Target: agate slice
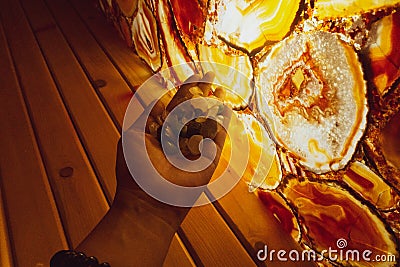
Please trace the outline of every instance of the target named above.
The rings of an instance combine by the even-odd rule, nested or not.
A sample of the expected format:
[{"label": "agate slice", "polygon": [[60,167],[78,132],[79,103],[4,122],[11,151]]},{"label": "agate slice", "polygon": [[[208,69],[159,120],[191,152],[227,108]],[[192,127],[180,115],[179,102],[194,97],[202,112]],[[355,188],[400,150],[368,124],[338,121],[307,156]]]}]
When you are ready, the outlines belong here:
[{"label": "agate slice", "polygon": [[[248,56],[241,52],[228,49],[222,42],[219,46],[212,45],[198,44],[198,49],[200,64],[204,72],[213,71],[216,75],[215,79],[216,83],[220,84],[229,89],[225,98],[225,102],[229,103],[234,109],[247,106],[253,93],[254,86],[252,82],[252,67],[251,62]],[[221,64],[228,67],[224,68],[220,68]],[[226,50],[224,52],[220,50]]]},{"label": "agate slice", "polygon": [[315,8],[314,11],[314,15],[319,19],[327,19],[341,17],[346,17],[354,15],[372,11],[384,8],[399,6],[399,0],[316,0],[314,4]]},{"label": "agate slice", "polygon": [[[371,250],[370,256],[372,260],[377,255],[391,255],[398,256],[395,238],[383,221],[372,211],[355,198],[348,192],[341,188],[337,185],[306,181],[301,182],[296,179],[290,179],[282,192],[289,202],[295,209],[302,224],[302,230],[305,236],[303,239],[305,244],[319,252],[330,249],[341,249],[345,256],[347,251],[357,250],[361,253],[366,250]],[[391,266],[394,262],[390,263],[386,262],[364,262],[360,256],[358,261],[349,257],[349,259],[343,258],[342,264],[353,266]],[[346,244],[339,245],[339,240],[344,240]]]},{"label": "agate slice", "polygon": [[399,147],[400,121],[400,85],[398,84],[387,92],[383,98],[379,96],[373,95],[370,103],[374,106],[369,115],[369,126],[365,136],[363,148],[370,161],[387,183],[400,192],[400,151]]},{"label": "agate slice", "polygon": [[172,9],[177,28],[183,41],[193,57],[195,53],[195,45],[201,41],[204,33],[204,28],[206,16],[206,1],[190,0],[180,1],[182,0],[169,0],[171,4]]},{"label": "agate slice", "polygon": [[139,0],[138,7],[138,12],[133,21],[132,26],[132,37],[135,48],[139,56],[143,60],[151,67],[153,71],[159,70],[161,66],[161,54],[160,47],[159,38],[156,20],[152,13],[150,9],[143,0]]},{"label": "agate slice", "polygon": [[387,16],[373,24],[371,32],[370,43],[371,43],[368,47],[366,52],[369,58],[370,64],[369,66],[371,74],[371,79],[380,94],[383,96],[400,76],[400,51],[399,47],[400,39],[400,12],[397,12],[389,16]]},{"label": "agate slice", "polygon": [[283,197],[278,193],[274,191],[258,191],[258,196],[263,203],[267,208],[274,216],[280,223],[285,231],[291,235],[296,241],[300,241],[301,235],[299,224],[297,219],[292,210],[287,203]]},{"label": "agate slice", "polygon": [[212,29],[216,36],[228,42],[234,47],[243,49],[249,53],[260,48],[269,42],[281,41],[289,32],[293,22],[299,9],[300,0],[276,1],[250,0],[252,1],[243,0],[227,1],[211,0],[208,11],[209,15],[208,19],[213,25]]},{"label": "agate slice", "polygon": [[269,190],[276,189],[280,183],[282,178],[282,174],[278,158],[276,152],[275,144],[273,142],[268,136],[268,134],[263,126],[255,118],[250,112],[237,112],[239,120],[243,123],[246,130],[246,137],[248,138],[250,150],[249,153],[249,159],[242,179],[249,184],[249,190],[253,191],[258,188],[267,189]]},{"label": "agate slice", "polygon": [[399,195],[385,182],[375,173],[371,169],[361,162],[356,161],[350,164],[349,168],[343,176],[342,178],[345,183],[349,185],[352,189],[359,193],[363,198],[369,202],[375,207],[381,210],[388,210],[395,209],[398,201],[400,201]]},{"label": "agate slice", "polygon": [[256,74],[257,100],[258,111],[270,126],[278,144],[286,149],[306,168],[316,173],[323,173],[343,168],[351,158],[364,131],[366,124],[367,104],[365,83],[362,70],[356,54],[352,48],[338,39],[335,34],[317,31],[295,35],[284,40],[272,48],[271,52],[260,63]]},{"label": "agate slice", "polygon": [[400,170],[400,112],[399,112],[393,116],[382,131],[381,135],[382,145],[382,150],[383,154],[388,162],[390,164]]},{"label": "agate slice", "polygon": [[[157,19],[160,30],[164,51],[165,49],[166,64],[165,68],[172,66],[181,64],[185,62],[190,62],[192,61],[185,46],[180,37],[178,32],[176,31],[174,18],[167,0],[158,0],[156,8]],[[196,73],[195,69],[193,68],[184,69],[180,68],[183,71],[180,73],[172,73],[171,75],[178,81],[184,81],[188,77]]]}]

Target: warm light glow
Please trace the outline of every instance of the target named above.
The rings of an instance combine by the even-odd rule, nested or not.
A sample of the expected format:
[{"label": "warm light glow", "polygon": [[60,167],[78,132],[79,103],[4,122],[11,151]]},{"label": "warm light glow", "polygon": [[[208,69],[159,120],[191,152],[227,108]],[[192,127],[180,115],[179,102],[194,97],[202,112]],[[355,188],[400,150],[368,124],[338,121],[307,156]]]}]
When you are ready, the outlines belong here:
[{"label": "warm light glow", "polygon": [[276,152],[276,148],[274,143],[269,137],[265,128],[256,120],[252,114],[240,113],[239,118],[244,124],[247,131],[247,135],[250,141],[250,154],[251,154],[249,162],[248,171],[246,171],[244,179],[249,183],[251,192],[252,191],[260,187],[264,189],[275,189],[280,183],[282,176]]},{"label": "warm light glow", "polygon": [[257,105],[262,117],[267,119],[269,123],[273,123],[275,127],[273,134],[280,145],[288,149],[295,158],[306,168],[316,173],[324,173],[334,170],[342,169],[348,162],[356,149],[356,145],[363,133],[365,128],[367,111],[366,88],[361,68],[356,55],[350,46],[343,44],[334,35],[323,32],[313,32],[315,33],[297,35],[286,39],[272,49],[270,53],[263,61],[259,62],[259,72],[256,78],[258,101]]},{"label": "warm light glow", "polygon": [[[216,74],[215,83],[223,86],[229,89],[224,101],[229,103],[234,107],[247,106],[253,91],[253,86],[251,82],[252,72],[252,68],[250,60],[248,56],[240,52],[232,53],[225,53],[221,51],[222,43],[219,47],[215,46],[199,45],[198,48],[200,61],[202,61],[201,66],[204,72],[212,71]],[[226,68],[222,67],[219,64],[223,64]],[[235,68],[231,68],[231,66],[235,66]],[[211,64],[206,63],[211,61]],[[215,63],[220,63],[218,64],[212,64]]]},{"label": "warm light glow", "polygon": [[[400,54],[398,47],[400,28],[400,0],[160,0],[156,1],[138,0],[101,0],[101,6],[124,33],[125,38],[133,37],[128,44],[133,43],[138,54],[155,72],[187,62],[196,62],[188,68],[172,71],[166,80],[183,81],[194,73],[212,71],[216,76],[212,84],[228,89],[224,101],[233,108],[236,115],[229,125],[232,135],[227,137],[214,178],[218,178],[226,168],[232,176],[241,177],[249,186],[249,192],[258,189],[259,197],[287,231],[305,248],[317,251],[336,246],[337,238],[347,238],[352,248],[369,248],[377,252],[388,252],[398,257],[396,242],[400,232],[398,204],[400,197],[400,157],[397,142],[399,134],[399,89],[398,85]],[[126,32],[123,23],[132,22],[131,32]],[[375,262],[370,266],[385,266],[388,264]],[[119,3],[122,13],[115,7],[115,3]],[[223,68],[206,62],[219,63]],[[244,153],[234,153],[233,148],[237,149]],[[233,159],[233,154],[239,154],[239,158]]]},{"label": "warm light glow", "polygon": [[[166,51],[167,62],[164,62],[163,68],[168,68],[169,66],[182,64],[182,63],[191,61],[189,56],[188,56],[186,48],[182,44],[179,39],[178,34],[172,26],[174,19],[171,14],[167,0],[160,0],[158,3],[158,11],[157,18],[160,22],[162,34],[161,35],[165,43],[164,48]],[[173,78],[177,79],[179,81],[184,81],[188,77],[194,74],[196,72],[190,68],[179,68],[183,73],[172,73]]]},{"label": "warm light glow", "polygon": [[375,23],[371,30],[371,34],[373,42],[369,45],[367,53],[371,60],[371,69],[373,74],[371,78],[372,78],[375,85],[381,95],[385,95],[391,86],[400,76],[400,71],[399,67],[400,61],[400,52],[398,48],[398,41],[400,29],[400,13],[396,13],[385,17]]},{"label": "warm light glow", "polygon": [[[220,162],[215,175],[217,178],[219,173],[229,165],[230,165],[234,172],[236,167],[240,168],[244,162],[233,162],[230,157],[231,149],[231,138],[235,138],[234,142],[237,144],[246,140],[248,141],[250,150],[249,151],[249,159],[248,159],[245,171],[242,177],[249,185],[249,190],[253,191],[259,188],[272,190],[278,186],[282,178],[282,174],[276,152],[275,144],[273,142],[269,137],[267,132],[264,127],[260,124],[249,111],[246,112],[240,112],[236,113],[241,123],[243,122],[244,130],[239,131],[231,130],[236,134],[225,141],[224,149],[223,149]],[[236,130],[236,126],[231,121],[229,127]]]},{"label": "warm light glow", "polygon": [[315,15],[320,19],[332,18],[337,17],[345,17],[363,13],[364,12],[378,9],[390,6],[394,6],[400,4],[399,0],[317,0],[315,3]]},{"label": "warm light glow", "polygon": [[281,40],[289,31],[299,6],[299,0],[281,1],[267,1],[263,0],[249,1],[241,0],[229,1],[215,1],[210,5],[209,14],[215,14],[215,10],[218,15],[214,17],[214,15],[210,15],[213,21],[215,21],[214,28],[217,36],[220,36],[229,42],[245,49],[249,52],[261,47],[267,42]]},{"label": "warm light glow", "polygon": [[371,203],[380,209],[384,210],[388,210],[393,208],[397,205],[395,204],[400,200],[400,196],[396,195],[390,186],[386,183],[376,174],[368,167],[364,164],[360,162],[353,162],[343,177],[343,181],[347,183],[351,188],[355,190]]}]

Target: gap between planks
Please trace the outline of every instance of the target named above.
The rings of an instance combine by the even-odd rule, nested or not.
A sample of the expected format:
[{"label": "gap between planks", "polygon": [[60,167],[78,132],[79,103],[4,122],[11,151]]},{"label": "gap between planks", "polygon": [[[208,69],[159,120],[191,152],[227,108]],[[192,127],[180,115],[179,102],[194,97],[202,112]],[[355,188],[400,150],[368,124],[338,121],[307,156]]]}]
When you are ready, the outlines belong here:
[{"label": "gap between planks", "polygon": [[[14,59],[21,86],[30,114],[39,145],[44,164],[55,198],[70,245],[74,247],[83,239],[102,217],[108,209],[108,205],[101,190],[73,126],[65,109],[61,98],[53,81],[30,27],[18,2],[1,3],[2,16],[10,46],[12,56]],[[69,177],[63,178],[62,170],[70,167]],[[86,207],[86,213],[81,213],[81,206]]]},{"label": "gap between planks", "polygon": [[[2,63],[0,67],[1,74],[0,81],[2,88],[0,92],[0,104],[2,108],[0,123],[0,128],[5,129],[0,140],[0,147],[2,151],[0,158],[1,178],[0,187],[4,208],[5,222],[8,228],[5,236],[2,236],[2,242],[7,241],[7,234],[9,234],[9,246],[13,251],[8,252],[2,248],[2,264],[14,266],[30,266],[34,264],[46,264],[56,249],[67,248],[67,242],[57,209],[45,170],[25,103],[11,56],[2,26],[0,23],[0,58]],[[2,13],[2,23],[5,16]]]},{"label": "gap between planks", "polygon": [[[65,7],[61,10],[64,10],[65,12]],[[77,51],[76,47],[74,50],[77,52]],[[54,5],[51,3],[51,4],[49,3],[50,5]],[[59,14],[55,17],[59,17],[57,16],[61,14]],[[114,36],[114,38],[115,38],[115,37]],[[88,68],[88,67],[87,66],[87,68]]]},{"label": "gap between planks", "polygon": [[[57,65],[57,55],[51,52],[52,45],[56,45],[63,55],[67,54],[69,57],[61,61],[70,67],[72,65],[74,71],[81,68],[79,67],[76,62],[68,62],[69,58],[74,58],[74,57],[67,47],[65,43],[61,44],[58,40],[63,39],[55,27],[48,27],[45,25],[53,25],[53,22],[48,20],[49,19],[48,14],[41,12],[47,8],[40,5],[42,2],[36,2],[34,6],[30,5],[32,2],[25,4],[25,11],[29,11],[28,14],[34,14],[33,20],[31,16],[31,25],[36,33],[36,37],[46,58],[50,68],[59,88],[60,92],[69,108],[69,112],[71,116],[82,116],[82,113],[76,114],[80,112],[79,108],[82,104],[70,95],[68,100],[67,92],[65,92],[67,86],[71,86],[65,81],[60,81],[60,76],[65,72],[57,73],[57,71],[63,66],[58,63]],[[182,266],[192,266],[192,262],[188,256],[186,250],[181,246],[182,242],[176,237],[171,245],[171,248],[177,256],[171,256],[166,259],[166,265],[169,261],[176,262],[179,258]],[[84,95],[83,99],[89,100],[89,96],[93,100],[85,103],[90,109],[95,107],[102,104],[98,101],[94,100],[95,96],[93,95]],[[96,120],[97,126],[92,128],[97,129],[112,125],[112,121],[100,121]],[[74,80],[86,80],[82,72],[78,74],[75,72],[76,77],[68,77]],[[107,157],[111,156],[114,163],[115,161],[115,153],[110,152],[103,154]],[[82,128],[87,127],[84,120],[75,128],[82,130]],[[103,144],[97,139],[95,143],[90,136],[86,138],[92,141],[92,145]],[[95,153],[91,147],[87,151]],[[82,86],[88,87],[88,82]],[[71,110],[73,105],[75,105],[75,110]],[[104,162],[110,161],[110,158],[104,160]],[[115,168],[113,165],[112,172],[114,173]],[[81,92],[74,92],[78,95]],[[96,159],[92,158],[93,162],[99,158]],[[112,146],[116,149],[116,144]],[[101,155],[98,150],[97,155]],[[114,182],[116,177],[112,177]],[[46,34],[46,37],[40,36]],[[49,50],[50,54],[46,54]],[[118,133],[116,137],[120,137]],[[90,128],[85,130],[90,130]]]}]

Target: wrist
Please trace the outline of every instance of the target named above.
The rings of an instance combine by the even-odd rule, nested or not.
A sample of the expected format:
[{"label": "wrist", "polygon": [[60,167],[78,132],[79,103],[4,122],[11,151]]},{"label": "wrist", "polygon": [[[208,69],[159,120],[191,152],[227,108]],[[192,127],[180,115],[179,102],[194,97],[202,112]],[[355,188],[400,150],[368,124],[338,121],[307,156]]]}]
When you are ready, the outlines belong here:
[{"label": "wrist", "polygon": [[134,216],[137,221],[141,221],[145,224],[152,222],[154,222],[160,225],[160,227],[164,227],[164,230],[168,229],[174,234],[178,229],[183,220],[190,209],[188,208],[178,207],[163,203],[155,199],[142,190],[141,189],[131,190],[124,188],[118,188],[113,204],[111,209],[116,209],[119,213]]}]

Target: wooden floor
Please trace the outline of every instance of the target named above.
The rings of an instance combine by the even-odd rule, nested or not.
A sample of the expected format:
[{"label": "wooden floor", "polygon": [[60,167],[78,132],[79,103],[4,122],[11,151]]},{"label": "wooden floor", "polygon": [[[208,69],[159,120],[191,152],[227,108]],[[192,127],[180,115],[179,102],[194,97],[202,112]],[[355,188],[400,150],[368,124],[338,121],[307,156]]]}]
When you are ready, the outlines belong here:
[{"label": "wooden floor", "polygon": [[[107,211],[115,193],[115,155],[124,113],[135,88],[150,76],[150,72],[126,45],[96,7],[95,2],[82,0],[0,0],[0,130],[0,266],[47,266],[51,255],[61,249],[76,247]],[[249,193],[244,182],[240,182],[228,195],[213,204],[192,209],[174,239],[164,266],[251,266],[262,265],[256,258],[256,250],[264,244],[296,244],[273,224],[277,224],[266,211],[254,194]],[[284,266],[283,262],[270,262],[267,266]],[[144,109],[138,102],[137,109]],[[290,263],[285,266],[296,266]]]}]

